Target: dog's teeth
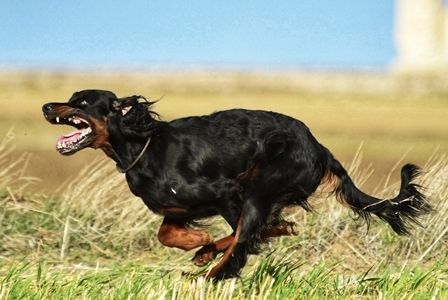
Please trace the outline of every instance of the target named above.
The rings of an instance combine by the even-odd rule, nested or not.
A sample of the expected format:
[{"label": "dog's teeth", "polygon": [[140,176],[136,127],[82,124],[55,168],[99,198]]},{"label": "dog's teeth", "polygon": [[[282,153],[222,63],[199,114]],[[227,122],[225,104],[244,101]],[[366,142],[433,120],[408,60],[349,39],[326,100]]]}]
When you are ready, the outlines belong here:
[{"label": "dog's teeth", "polygon": [[59,119],[61,118],[57,117],[56,118],[56,122],[59,123]]}]

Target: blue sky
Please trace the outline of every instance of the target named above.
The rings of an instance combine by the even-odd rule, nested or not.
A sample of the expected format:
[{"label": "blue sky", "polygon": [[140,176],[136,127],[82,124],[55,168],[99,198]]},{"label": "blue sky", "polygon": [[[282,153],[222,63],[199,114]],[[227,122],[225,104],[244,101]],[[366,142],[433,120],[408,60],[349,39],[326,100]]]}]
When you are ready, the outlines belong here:
[{"label": "blue sky", "polygon": [[221,1],[131,1],[60,1],[2,0],[0,6],[0,66],[63,67],[83,68],[132,67],[143,68],[160,67],[217,66],[237,68],[263,67],[284,68],[314,67],[323,68],[386,68],[394,58],[393,26],[394,0],[369,1],[359,0],[237,1],[233,0]]}]

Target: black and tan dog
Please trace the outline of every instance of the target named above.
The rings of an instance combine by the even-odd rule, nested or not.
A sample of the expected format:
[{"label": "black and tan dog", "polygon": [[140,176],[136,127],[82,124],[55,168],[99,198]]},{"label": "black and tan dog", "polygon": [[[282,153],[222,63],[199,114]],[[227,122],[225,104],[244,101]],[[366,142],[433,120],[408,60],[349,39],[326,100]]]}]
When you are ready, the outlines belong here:
[{"label": "black and tan dog", "polygon": [[[220,253],[224,253],[219,263],[209,271],[208,277],[219,279],[236,276],[246,262],[248,254],[257,252],[259,245],[271,237],[293,234],[292,223],[282,220],[280,214],[284,207],[298,205],[309,210],[308,198],[325,178],[331,176],[337,179],[334,191],[340,200],[367,221],[373,214],[385,221],[399,234],[408,234],[410,223],[417,223],[416,218],[430,211],[430,207],[418,186],[411,181],[419,174],[417,166],[406,164],[401,171],[401,189],[394,199],[380,200],[358,190],[343,167],[324,146],[317,141],[303,123],[290,117],[272,112],[237,109],[214,113],[206,116],[182,118],[168,122],[160,121],[156,113],[151,110],[153,102],[149,102],[139,96],[117,98],[111,91],[87,90],[74,93],[67,103],[48,103],[43,106],[44,117],[52,124],[62,124],[74,126],[77,130],[58,139],[56,147],[61,154],[69,155],[87,147],[101,149],[117,163],[118,170],[126,174],[126,179],[132,193],[141,198],[150,210],[165,217],[158,234],[159,241],[166,246],[189,250],[202,246],[193,259],[197,265],[205,264],[212,260]],[[195,221],[219,214],[233,227],[233,234],[215,242],[206,231],[190,228]]]}]

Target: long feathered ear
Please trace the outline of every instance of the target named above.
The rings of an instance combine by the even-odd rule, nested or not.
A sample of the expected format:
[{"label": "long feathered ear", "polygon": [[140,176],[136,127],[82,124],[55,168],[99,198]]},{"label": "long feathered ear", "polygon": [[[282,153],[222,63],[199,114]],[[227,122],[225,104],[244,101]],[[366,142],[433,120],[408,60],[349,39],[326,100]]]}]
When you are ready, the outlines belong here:
[{"label": "long feathered ear", "polygon": [[139,99],[143,99],[147,100],[143,97],[134,95],[134,96],[127,97],[118,99],[112,102],[112,109],[119,112],[123,115],[125,115],[129,112],[132,107],[139,103]]},{"label": "long feathered ear", "polygon": [[[119,122],[119,127],[123,135],[139,138],[149,137],[157,127],[157,123],[158,114],[152,111],[151,108],[155,101],[149,101],[141,96],[130,96],[132,97],[122,98],[117,109],[122,116]],[[138,102],[141,98],[146,102]]]}]

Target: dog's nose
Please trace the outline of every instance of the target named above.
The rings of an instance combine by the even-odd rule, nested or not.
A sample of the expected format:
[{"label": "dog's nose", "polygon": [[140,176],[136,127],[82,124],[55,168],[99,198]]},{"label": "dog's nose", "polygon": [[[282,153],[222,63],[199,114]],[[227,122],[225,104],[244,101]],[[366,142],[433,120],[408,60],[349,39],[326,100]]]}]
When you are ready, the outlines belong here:
[{"label": "dog's nose", "polygon": [[49,103],[48,103],[44,105],[43,104],[42,109],[43,113],[47,114],[48,113],[52,111],[53,109],[53,104]]}]

